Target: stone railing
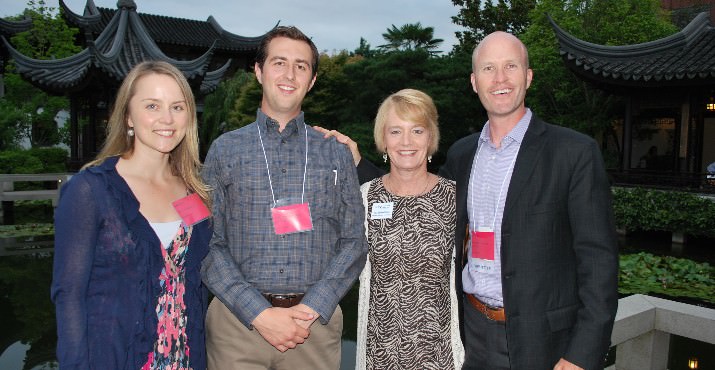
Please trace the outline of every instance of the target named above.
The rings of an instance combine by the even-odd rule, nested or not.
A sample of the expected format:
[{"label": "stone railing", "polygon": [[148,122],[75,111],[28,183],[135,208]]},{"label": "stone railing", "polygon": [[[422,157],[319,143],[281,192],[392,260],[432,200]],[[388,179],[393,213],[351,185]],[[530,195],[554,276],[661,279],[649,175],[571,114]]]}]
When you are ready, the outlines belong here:
[{"label": "stone railing", "polygon": [[[42,174],[0,174],[0,202],[2,202],[2,209],[0,209],[0,224],[13,218],[12,206],[14,201],[23,200],[51,200],[53,206],[56,206],[59,196],[59,188],[73,175],[69,173],[46,173]],[[32,190],[18,191],[14,189],[14,182],[56,182],[56,186],[52,189]]]},{"label": "stone railing", "polygon": [[606,370],[666,370],[668,363],[670,336],[672,334],[708,343],[715,344],[715,310],[649,296],[645,295],[635,294],[619,300],[619,306],[611,339],[612,345],[617,346],[615,364]]}]

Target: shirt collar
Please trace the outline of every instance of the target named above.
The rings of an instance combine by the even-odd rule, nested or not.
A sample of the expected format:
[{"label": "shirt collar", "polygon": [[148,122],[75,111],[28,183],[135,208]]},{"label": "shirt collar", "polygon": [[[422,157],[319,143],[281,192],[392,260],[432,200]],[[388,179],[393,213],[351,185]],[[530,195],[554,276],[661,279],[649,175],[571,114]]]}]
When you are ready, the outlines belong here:
[{"label": "shirt collar", "polygon": [[[528,128],[533,114],[529,108],[526,108],[526,112],[522,117],[517,123],[515,127],[502,139],[504,144],[508,142],[518,142],[516,143],[521,144]],[[490,128],[488,120],[480,134],[479,141],[482,143],[490,143]],[[505,139],[507,142],[504,142]]]},{"label": "shirt collar", "polygon": [[[279,125],[277,121],[272,118],[268,116],[259,108],[257,112],[257,121],[260,127],[264,132],[268,134],[273,133],[278,133]],[[298,132],[299,128],[302,132],[305,125],[304,118],[304,112],[301,111],[298,116],[297,116],[288,122],[284,130],[279,134],[284,137],[290,136]]]}]

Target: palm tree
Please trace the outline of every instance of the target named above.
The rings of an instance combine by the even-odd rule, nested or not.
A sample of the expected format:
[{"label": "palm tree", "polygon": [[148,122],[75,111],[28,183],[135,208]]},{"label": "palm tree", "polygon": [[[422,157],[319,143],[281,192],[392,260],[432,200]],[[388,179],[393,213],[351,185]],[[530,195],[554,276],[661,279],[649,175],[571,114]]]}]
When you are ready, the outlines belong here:
[{"label": "palm tree", "polygon": [[416,50],[421,49],[425,50],[431,55],[435,55],[441,53],[441,51],[436,50],[443,41],[443,39],[434,39],[434,27],[422,27],[421,22],[411,24],[406,24],[398,28],[393,23],[392,27],[387,29],[387,32],[382,34],[383,37],[388,43],[377,47],[385,51]]}]

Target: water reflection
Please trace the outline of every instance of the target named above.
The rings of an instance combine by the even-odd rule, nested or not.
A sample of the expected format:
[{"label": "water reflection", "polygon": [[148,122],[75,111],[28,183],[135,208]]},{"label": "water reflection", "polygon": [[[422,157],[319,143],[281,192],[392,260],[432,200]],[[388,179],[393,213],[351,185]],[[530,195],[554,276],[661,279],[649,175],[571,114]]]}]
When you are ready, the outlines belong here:
[{"label": "water reflection", "polygon": [[[3,322],[3,329],[0,335],[0,351],[3,355],[1,361],[17,361],[16,357],[25,350],[21,368],[0,362],[0,368],[8,370],[22,370],[40,368],[56,368],[55,357],[55,349],[56,339],[54,307],[50,300],[49,290],[52,270],[52,253],[45,250],[47,245],[34,247],[24,246],[30,249],[22,254],[16,250],[5,251],[5,255],[0,255],[0,316]],[[19,342],[27,347],[22,347]]]}]

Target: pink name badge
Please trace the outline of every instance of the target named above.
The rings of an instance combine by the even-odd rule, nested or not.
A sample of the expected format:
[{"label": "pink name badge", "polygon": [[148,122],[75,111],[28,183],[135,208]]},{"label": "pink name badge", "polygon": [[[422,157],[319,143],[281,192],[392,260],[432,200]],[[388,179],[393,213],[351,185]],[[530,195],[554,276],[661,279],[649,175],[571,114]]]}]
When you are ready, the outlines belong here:
[{"label": "pink name badge", "polygon": [[471,257],[480,259],[494,261],[495,237],[493,231],[471,231],[471,244],[472,250]]},{"label": "pink name badge", "polygon": [[192,226],[210,217],[211,213],[201,199],[195,192],[185,197],[171,203],[185,224]]},{"label": "pink name badge", "polygon": [[296,233],[300,232],[311,231],[313,227],[308,203],[303,203],[299,204],[294,204],[278,207],[271,208],[271,213],[275,231],[277,235]]}]

